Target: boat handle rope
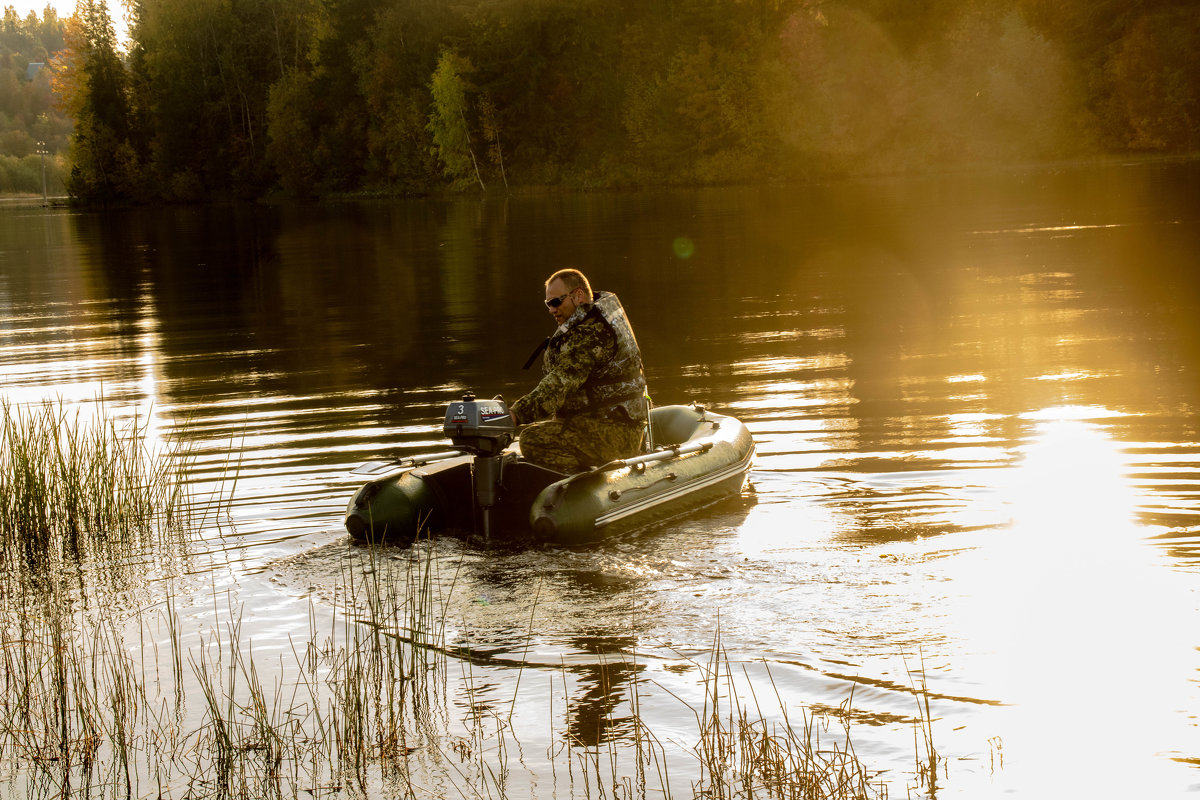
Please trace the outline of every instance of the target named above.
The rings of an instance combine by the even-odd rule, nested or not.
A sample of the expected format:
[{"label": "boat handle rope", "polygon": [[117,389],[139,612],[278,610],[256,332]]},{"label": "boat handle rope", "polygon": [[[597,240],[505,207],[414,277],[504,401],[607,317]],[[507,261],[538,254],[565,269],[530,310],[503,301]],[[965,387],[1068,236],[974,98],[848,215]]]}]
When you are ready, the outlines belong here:
[{"label": "boat handle rope", "polygon": [[674,482],[678,476],[673,471],[643,486],[634,486],[627,489],[623,492],[619,490],[611,490],[608,494],[609,499],[614,502],[619,501],[622,496],[630,492],[647,490],[662,482]]}]

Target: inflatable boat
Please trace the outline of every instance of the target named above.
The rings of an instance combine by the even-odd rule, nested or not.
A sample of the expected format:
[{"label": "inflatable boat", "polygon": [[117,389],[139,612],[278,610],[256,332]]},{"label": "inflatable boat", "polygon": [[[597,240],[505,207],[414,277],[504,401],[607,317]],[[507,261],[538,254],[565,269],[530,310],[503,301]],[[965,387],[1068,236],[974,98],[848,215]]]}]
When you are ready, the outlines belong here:
[{"label": "inflatable boat", "polygon": [[648,526],[741,492],[754,455],[754,442],[745,425],[735,418],[712,412],[700,405],[656,407],[651,410],[647,451],[572,475],[558,473],[523,460],[509,410],[501,398],[481,400],[469,393],[447,407],[443,430],[454,448],[392,464],[388,472],[362,486],[349,501],[344,526],[355,541],[404,544],[425,533],[524,538],[568,544],[590,541],[603,536]]}]

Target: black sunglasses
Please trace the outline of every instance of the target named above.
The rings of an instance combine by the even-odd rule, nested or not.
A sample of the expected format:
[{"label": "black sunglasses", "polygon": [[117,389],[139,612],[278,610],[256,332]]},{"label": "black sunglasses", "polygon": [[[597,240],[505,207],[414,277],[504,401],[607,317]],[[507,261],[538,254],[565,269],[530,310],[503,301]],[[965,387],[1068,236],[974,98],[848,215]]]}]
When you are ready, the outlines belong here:
[{"label": "black sunglasses", "polygon": [[551,309],[557,309],[571,293],[569,292],[558,297],[545,301],[545,305]]}]

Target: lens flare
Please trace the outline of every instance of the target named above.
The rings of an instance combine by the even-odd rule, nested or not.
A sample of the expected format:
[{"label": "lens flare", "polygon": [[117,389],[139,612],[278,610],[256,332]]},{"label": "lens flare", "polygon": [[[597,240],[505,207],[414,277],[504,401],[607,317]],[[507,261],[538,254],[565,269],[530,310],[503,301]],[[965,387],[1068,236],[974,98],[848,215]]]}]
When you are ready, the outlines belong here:
[{"label": "lens flare", "polygon": [[674,239],[672,246],[674,254],[679,258],[685,260],[690,258],[695,253],[695,243],[691,238],[684,236],[679,236]]}]

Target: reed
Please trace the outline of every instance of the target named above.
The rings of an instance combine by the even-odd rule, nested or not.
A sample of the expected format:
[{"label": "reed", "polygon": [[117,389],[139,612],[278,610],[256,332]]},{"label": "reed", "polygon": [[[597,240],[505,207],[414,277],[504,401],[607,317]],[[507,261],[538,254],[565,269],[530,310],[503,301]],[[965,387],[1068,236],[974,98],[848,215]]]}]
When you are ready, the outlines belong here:
[{"label": "reed", "polygon": [[[2,653],[7,687],[0,726],[0,752],[27,763],[36,775],[65,785],[103,780],[130,793],[138,759],[135,731],[144,728],[147,699],[135,664],[107,609],[97,614],[78,614],[63,605],[51,588],[44,604],[26,606],[20,618],[6,613],[2,622],[5,639]],[[93,774],[101,768],[107,772],[98,778]]]},{"label": "reed", "polygon": [[[876,800],[887,793],[856,753],[849,726],[852,695],[835,716],[790,709],[764,663],[768,694],[754,694],[764,683],[727,654],[717,630],[706,659],[692,661],[704,697],[694,709],[696,739],[683,744],[661,741],[643,715],[643,698],[667,688],[630,679],[625,703],[605,706],[601,729],[625,733],[585,742],[554,728],[555,711],[572,715],[572,693],[565,666],[561,667],[561,692],[553,685],[557,668],[526,663],[527,646],[508,694],[492,706],[479,696],[474,667],[487,659],[446,642],[447,618],[463,559],[445,572],[437,543],[421,539],[407,548],[353,548],[345,564],[341,590],[325,618],[310,606],[309,627],[291,647],[292,663],[263,663],[233,598],[225,609],[214,605],[201,633],[186,630],[170,587],[158,604],[86,604],[77,581],[0,579],[3,683],[0,699],[0,765],[23,763],[30,796],[284,798],[349,796],[424,797],[433,785],[442,796],[495,799],[537,795],[538,776],[556,776],[565,764],[571,797],[669,800],[674,796],[721,800],[782,797],[788,800]],[[547,670],[553,697],[546,760],[530,766],[517,730],[540,711],[517,701],[537,683],[526,671]],[[916,759],[932,796],[937,767],[927,688],[921,675],[923,750]],[[158,620],[167,642],[140,664],[130,653],[147,653],[146,632]],[[534,639],[537,606],[522,621],[527,642]],[[450,695],[451,663],[462,667],[461,685]],[[637,663],[620,663],[622,673],[637,675]],[[81,550],[94,547],[84,535]]]},{"label": "reed", "polygon": [[699,768],[699,778],[693,784],[693,796],[707,800],[740,800],[744,798],[764,797],[803,800],[872,800],[887,796],[886,786],[860,761],[851,739],[849,722],[853,693],[840,707],[841,735],[829,735],[832,728],[829,716],[802,711],[799,719],[794,721],[764,661],[764,666],[776,705],[773,715],[765,713],[753,690],[753,683],[744,665],[740,675],[752,693],[748,699],[740,695],[733,665],[721,645],[719,625],[707,664],[695,664],[703,673],[704,703],[700,709],[693,709],[701,733],[694,752]]},{"label": "reed", "polygon": [[915,671],[905,663],[910,685],[917,704],[917,712],[913,722],[914,734],[914,758],[916,765],[917,788],[926,791],[931,798],[936,796],[938,787],[938,768],[942,762],[934,742],[933,731],[933,717],[930,701],[930,695],[926,680],[923,653],[920,658],[920,669]]},{"label": "reed", "polygon": [[[129,645],[109,619],[88,638],[51,624],[49,638],[32,629],[4,650],[8,675],[23,669],[24,698],[27,711],[19,723],[10,716],[0,734],[0,753],[35,758],[38,774],[60,789],[70,783],[96,798],[178,794],[197,797],[423,796],[433,768],[444,770],[436,785],[468,799],[523,796],[528,790],[514,780],[513,766],[527,766],[507,698],[497,711],[474,699],[472,658],[460,658],[468,700],[465,737],[451,735],[444,689],[445,667],[452,654],[437,626],[445,614],[436,604],[387,587],[431,587],[436,581],[417,574],[434,563],[427,555],[381,560],[344,600],[331,636],[323,642],[314,615],[304,645],[296,650],[296,680],[282,662],[271,670],[277,678],[266,683],[237,609],[229,608],[228,619],[194,647],[173,641],[171,649],[190,649],[191,685],[199,686],[199,702],[186,732],[173,733],[180,722],[170,705],[188,702],[168,695],[162,713],[153,713],[142,675],[128,656]],[[698,738],[690,753],[698,776],[685,793],[669,779],[667,750],[642,715],[642,695],[651,689],[632,684],[623,722],[632,733],[589,745],[562,736],[563,747],[548,750],[546,771],[565,760],[573,775],[570,796],[588,798],[801,798],[876,798],[885,796],[855,753],[849,731],[849,699],[843,709],[841,731],[822,715],[802,713],[795,720],[770,680],[777,709],[762,708],[758,696],[742,697],[737,687],[752,684],[746,670],[731,661],[717,638],[706,662],[698,662],[705,700],[695,712]],[[396,619],[429,627],[400,636],[387,629]],[[569,710],[571,693],[564,675],[561,708]],[[616,707],[608,709],[607,730],[617,730]],[[433,615],[414,617],[413,606],[436,609]],[[167,628],[175,638],[179,623],[169,616]],[[426,676],[422,684],[410,670],[415,663]],[[174,655],[162,675],[175,675]],[[413,757],[418,756],[423,773],[413,773]]]},{"label": "reed", "polygon": [[[52,401],[20,407],[0,398],[0,632],[5,691],[0,700],[0,757],[24,763],[30,786],[46,786],[63,795],[99,787],[115,796],[134,796],[141,771],[159,769],[147,742],[179,741],[171,729],[182,708],[183,680],[178,628],[170,628],[176,714],[154,712],[148,696],[144,605],[154,572],[166,574],[186,568],[187,546],[197,506],[190,495],[188,447],[153,438],[147,418],[111,418],[101,400],[93,416]],[[167,589],[168,625],[177,626]],[[125,640],[131,624],[138,638]],[[160,600],[162,585],[152,589]]]},{"label": "reed", "polygon": [[0,542],[9,568],[52,569],[64,560],[96,557],[97,561],[121,563],[122,556],[171,539],[178,541],[189,527],[194,508],[187,480],[187,446],[171,447],[150,437],[148,420],[136,416],[123,422],[109,416],[102,402],[94,418],[85,418],[79,408],[70,410],[60,401],[22,407],[0,398]]},{"label": "reed", "polygon": [[166,754],[169,761],[183,757],[186,762],[188,795],[197,797],[250,798],[318,797],[317,787],[328,787],[332,751],[316,732],[328,730],[319,708],[304,706],[302,693],[306,690],[304,675],[288,688],[285,669],[271,670],[276,678],[269,684],[262,681],[263,670],[255,660],[253,642],[244,640],[242,611],[230,607],[222,629],[215,628],[190,655],[189,662],[202,699],[198,725],[177,742],[173,751]]},{"label": "reed", "polygon": [[[672,795],[667,749],[641,716],[641,689],[637,680],[629,684],[628,717],[619,719],[616,715],[623,710],[615,703],[606,706],[601,719],[597,721],[598,731],[617,731],[623,724],[628,732],[628,736],[597,735],[594,743],[583,742],[569,727],[563,738],[562,748],[565,752],[573,796],[577,767],[583,797],[644,799],[661,798],[668,800]],[[597,653],[601,663],[600,673],[604,691],[608,692],[607,677],[614,669],[636,676],[638,669],[636,660],[610,664],[606,655]],[[568,682],[564,673],[562,684],[564,693],[563,706],[570,715],[572,703],[569,698]]]},{"label": "reed", "polygon": [[395,769],[405,767],[404,757],[411,748],[436,738],[437,734],[430,722],[446,704],[447,669],[451,652],[445,640],[446,615],[450,597],[457,583],[460,563],[448,577],[441,574],[434,541],[418,539],[401,557],[385,558],[380,550],[369,549],[370,565],[364,600],[356,614],[346,616],[359,634],[368,633],[366,637],[350,639],[359,643],[354,656],[372,667],[367,673],[376,750],[385,765]]}]

